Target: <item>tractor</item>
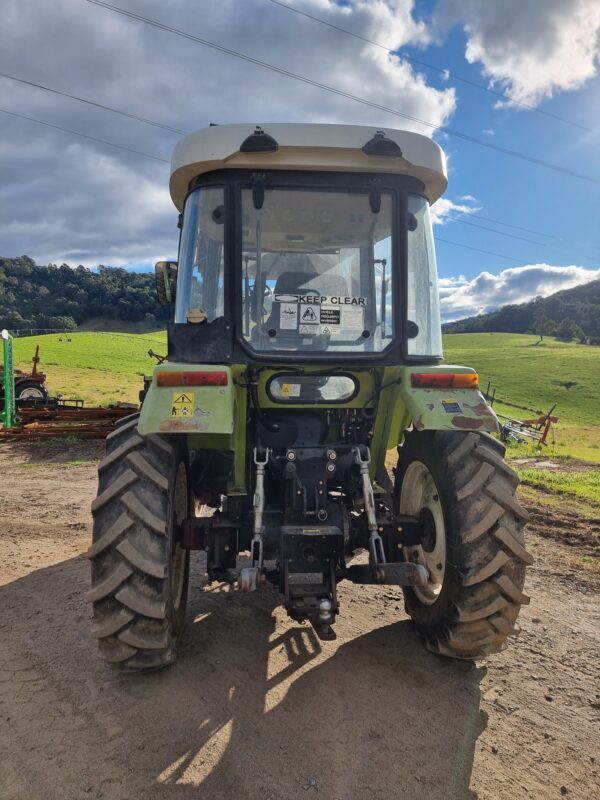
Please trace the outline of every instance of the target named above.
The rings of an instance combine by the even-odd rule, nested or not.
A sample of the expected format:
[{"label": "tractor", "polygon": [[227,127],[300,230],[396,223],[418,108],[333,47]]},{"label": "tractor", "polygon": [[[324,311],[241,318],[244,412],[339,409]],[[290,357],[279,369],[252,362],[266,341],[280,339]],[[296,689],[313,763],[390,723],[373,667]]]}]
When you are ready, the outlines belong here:
[{"label": "tractor", "polygon": [[426,648],[442,656],[474,661],[500,650],[514,633],[521,605],[530,601],[523,591],[526,566],[533,562],[524,545],[523,527],[528,517],[516,496],[517,477],[504,460],[504,446],[494,437],[499,422],[479,390],[478,374],[470,367],[444,365],[435,252],[429,208],[447,188],[445,156],[435,141],[413,132],[321,123],[210,126],[183,138],[173,152],[169,192],[179,213],[180,242],[177,262],[157,262],[156,279],[160,302],[174,306],[166,359],[155,366],[139,412],[119,422],[108,438],[95,500],[89,600],[93,605],[93,630],[101,658],[122,671],[154,670],[174,662],[183,630],[192,550],[206,553],[205,582],[229,583],[232,591],[253,592],[274,584],[291,619],[311,624],[320,639],[333,639],[340,606],[337,588],[341,581],[402,588],[406,610]]}]

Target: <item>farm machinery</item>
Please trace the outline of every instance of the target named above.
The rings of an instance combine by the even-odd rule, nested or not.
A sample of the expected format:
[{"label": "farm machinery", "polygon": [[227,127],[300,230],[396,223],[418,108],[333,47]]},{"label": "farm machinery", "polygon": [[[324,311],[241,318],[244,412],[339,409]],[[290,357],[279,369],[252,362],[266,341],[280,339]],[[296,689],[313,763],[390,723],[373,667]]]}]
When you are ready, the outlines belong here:
[{"label": "farm machinery", "polygon": [[[17,369],[12,366],[10,371],[7,367],[6,377],[10,380],[10,373],[12,373],[12,393],[17,404],[43,404],[48,398],[48,392],[45,384],[46,374],[38,370],[39,358],[39,346],[36,346],[35,353],[32,359],[32,371],[25,371]],[[2,404],[6,395],[5,380],[5,365],[6,357],[0,365],[0,404]],[[5,342],[9,341],[7,332]]]},{"label": "farm machinery", "polygon": [[[498,430],[497,418],[482,396],[474,369],[443,364],[435,252],[429,208],[447,187],[444,153],[431,139],[411,132],[351,126],[271,124],[214,126],[183,138],[173,153],[170,188],[181,228],[178,262],[159,262],[156,267],[158,299],[174,308],[166,359],[155,367],[139,412],[121,421],[109,436],[95,501],[89,600],[93,605],[93,633],[103,660],[125,671],[154,669],[173,663],[182,633],[188,589],[190,551],[204,550],[208,581],[228,582],[239,592],[260,591],[265,584],[276,585],[291,619],[309,622],[322,640],[333,639],[340,606],[337,587],[342,580],[403,588],[406,609],[426,647],[440,655],[472,660],[500,650],[513,633],[520,606],[530,600],[523,592],[526,566],[533,560],[524,548],[523,528],[527,515],[516,497],[517,477],[504,461],[504,446],[491,435]],[[397,462],[389,472],[385,460],[397,449]]]}]

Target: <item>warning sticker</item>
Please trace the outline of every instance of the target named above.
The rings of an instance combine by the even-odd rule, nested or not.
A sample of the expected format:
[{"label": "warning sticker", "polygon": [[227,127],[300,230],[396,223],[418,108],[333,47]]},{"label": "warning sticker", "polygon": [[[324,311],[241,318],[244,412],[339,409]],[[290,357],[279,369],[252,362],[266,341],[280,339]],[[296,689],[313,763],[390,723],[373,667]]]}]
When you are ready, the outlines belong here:
[{"label": "warning sticker", "polygon": [[301,388],[300,384],[282,383],[281,396],[286,398],[293,397],[299,397]]},{"label": "warning sticker", "polygon": [[294,331],[297,327],[298,319],[298,305],[290,302],[291,303],[280,303],[280,329],[285,330],[293,329]]},{"label": "warning sticker", "polygon": [[325,324],[329,327],[334,326],[339,326],[341,322],[341,309],[329,308],[325,308],[321,307],[320,314],[320,320],[321,324]]},{"label": "warning sticker", "polygon": [[342,314],[342,327],[344,331],[353,332],[362,332],[364,328],[363,309],[361,308],[344,308]]},{"label": "warning sticker", "polygon": [[177,392],[172,394],[171,413],[171,417],[192,417],[193,413],[194,397],[192,393],[185,393]]},{"label": "warning sticker", "polygon": [[459,414],[463,413],[462,409],[459,403],[453,400],[442,400],[442,405],[446,413]]},{"label": "warning sticker", "polygon": [[318,324],[319,322],[318,310],[317,310],[311,305],[304,304],[300,304],[300,313],[299,324]]},{"label": "warning sticker", "polygon": [[317,324],[299,324],[299,333],[303,335],[318,335],[320,331],[320,326]]}]

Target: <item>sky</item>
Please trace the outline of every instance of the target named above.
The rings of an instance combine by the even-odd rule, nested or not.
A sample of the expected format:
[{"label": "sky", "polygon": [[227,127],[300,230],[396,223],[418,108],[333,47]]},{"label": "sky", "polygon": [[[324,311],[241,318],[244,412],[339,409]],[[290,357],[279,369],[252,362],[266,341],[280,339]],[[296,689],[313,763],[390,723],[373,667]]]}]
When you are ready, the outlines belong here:
[{"label": "sky", "polygon": [[[168,193],[170,154],[181,135],[216,122],[331,122],[415,130],[435,138],[448,155],[449,188],[433,207],[443,319],[452,320],[553,293],[600,277],[600,77],[600,3],[594,0],[336,0],[113,0],[2,0],[0,11],[0,257],[31,256],[39,263],[104,264],[146,271],[157,260],[177,257],[177,214]],[[116,12],[110,5],[386,107],[384,111],[307,84]],[[22,82],[41,84],[54,93]]]}]

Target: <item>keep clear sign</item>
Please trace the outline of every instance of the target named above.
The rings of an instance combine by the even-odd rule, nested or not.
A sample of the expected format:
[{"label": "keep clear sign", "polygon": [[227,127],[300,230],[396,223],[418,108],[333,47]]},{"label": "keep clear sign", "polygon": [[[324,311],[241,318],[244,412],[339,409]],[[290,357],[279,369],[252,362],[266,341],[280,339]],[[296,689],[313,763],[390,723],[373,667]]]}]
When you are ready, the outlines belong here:
[{"label": "keep clear sign", "polygon": [[193,413],[194,398],[192,393],[180,392],[176,392],[172,394],[171,413],[171,417],[192,417]]},{"label": "keep clear sign", "polygon": [[339,335],[344,334],[355,335],[364,329],[364,312],[367,301],[365,297],[338,296],[325,296],[312,294],[276,294],[273,301],[279,304],[281,330],[297,330],[302,335]]}]

